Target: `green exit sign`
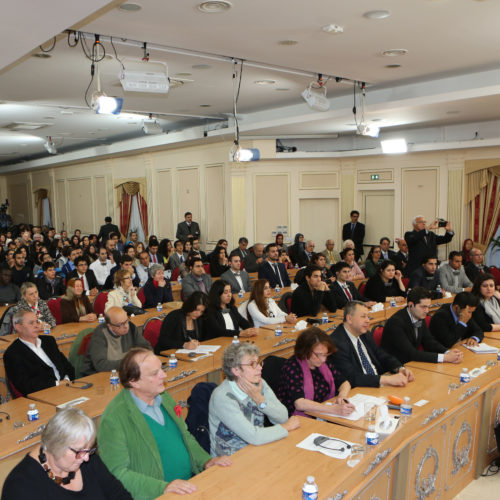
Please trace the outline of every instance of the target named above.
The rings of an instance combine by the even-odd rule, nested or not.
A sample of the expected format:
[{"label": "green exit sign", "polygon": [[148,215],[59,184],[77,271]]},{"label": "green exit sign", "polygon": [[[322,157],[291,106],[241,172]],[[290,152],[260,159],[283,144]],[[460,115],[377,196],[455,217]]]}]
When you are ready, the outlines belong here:
[{"label": "green exit sign", "polygon": [[379,175],[377,174],[371,174],[371,180],[379,180]]}]

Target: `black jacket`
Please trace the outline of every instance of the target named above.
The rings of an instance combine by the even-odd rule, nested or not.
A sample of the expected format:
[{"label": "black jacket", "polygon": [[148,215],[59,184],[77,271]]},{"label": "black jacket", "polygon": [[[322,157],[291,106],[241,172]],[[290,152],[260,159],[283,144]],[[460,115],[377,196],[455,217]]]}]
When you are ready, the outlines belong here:
[{"label": "black jacket", "polygon": [[401,296],[405,298],[406,293],[401,290],[397,281],[394,278],[389,286],[385,286],[383,281],[379,274],[377,274],[368,280],[364,291],[364,295],[369,299],[378,302],[385,302],[387,297]]},{"label": "black jacket", "polygon": [[145,301],[143,305],[144,308],[149,308],[156,307],[158,303],[164,303],[173,301],[173,297],[170,282],[167,281],[164,287],[155,287],[153,278],[150,277],[142,289],[145,297]]},{"label": "black jacket", "polygon": [[487,273],[491,274],[491,269],[487,266],[483,266],[482,270],[479,269],[475,264],[471,262],[467,262],[464,267],[465,272],[470,281],[474,283],[474,282],[481,273]]},{"label": "black jacket", "polygon": [[38,289],[39,295],[43,300],[47,300],[53,297],[64,295],[65,291],[65,287],[62,279],[56,276],[54,286],[49,282],[47,280],[43,274],[36,279],[35,283]]},{"label": "black jacket", "polygon": [[260,266],[258,270],[258,279],[266,279],[269,283],[272,288],[274,288],[278,285],[285,287],[289,287],[291,283],[285,265],[281,263],[278,263],[278,268],[282,283],[282,285],[279,283],[278,278],[274,270],[274,266],[268,261],[264,261]]},{"label": "black jacket", "polygon": [[439,269],[437,269],[434,275],[429,275],[421,265],[410,274],[410,280],[408,285],[408,289],[418,287],[423,287],[431,292],[431,299],[442,298],[442,293],[436,291],[437,286],[440,285],[439,274]]},{"label": "black jacket", "polygon": [[335,312],[337,308],[334,296],[330,290],[325,292],[316,290],[312,293],[307,283],[298,286],[298,288],[292,293],[291,308],[292,312],[299,316],[316,316],[320,310],[322,304],[330,311]]},{"label": "black jacket", "polygon": [[110,223],[108,223],[101,226],[100,229],[98,236],[98,239],[102,241],[103,245],[108,240],[111,233],[115,233],[119,236],[120,236],[120,232],[119,227],[115,225]]},{"label": "black jacket", "polygon": [[[408,308],[404,308],[393,315],[387,322],[385,326],[382,338],[381,347],[390,354],[397,358],[403,364],[411,361],[438,362],[438,353],[444,353],[447,349],[433,337],[423,320],[416,337],[414,328],[409,315]],[[419,346],[422,346],[424,350],[419,350]]]},{"label": "black jacket", "polygon": [[[85,276],[87,280],[89,288],[89,290],[91,290],[95,288],[99,288],[99,285],[96,278],[94,273],[91,269],[87,269]],[[75,268],[66,278],[68,280],[73,278],[78,279],[79,279],[78,272]]]},{"label": "black jacket", "polygon": [[483,332],[472,317],[465,327],[458,322],[456,324],[451,311],[451,304],[445,304],[432,316],[429,328],[432,334],[441,344],[447,348],[451,347],[460,340],[468,338],[473,336],[478,338],[480,342],[483,340],[484,336]]},{"label": "black jacket", "polygon": [[[339,283],[336,280],[331,286],[331,292],[334,296],[336,304],[339,309],[344,308],[349,301],[343,289]],[[353,282],[347,281],[347,285],[351,294],[353,300],[365,302],[369,302],[369,299],[361,295]]]},{"label": "black jacket", "polygon": [[[114,287],[114,275],[117,271],[121,269],[121,265],[117,265],[110,269],[110,273],[107,278],[102,289],[105,290],[112,290]],[[134,278],[132,279],[133,286],[138,287],[140,286],[140,279],[136,271],[135,267],[133,267]],[[164,262],[159,262],[162,264]],[[95,279],[95,274],[94,277]],[[97,279],[96,282],[97,284]]]},{"label": "black jacket", "polygon": [[186,317],[181,308],[173,311],[167,315],[163,321],[160,332],[159,338],[154,350],[158,355],[161,351],[174,348],[178,349],[183,347],[184,343],[189,341],[191,339],[201,340],[202,332],[202,324],[200,319],[194,320],[195,330],[188,335],[186,331]]},{"label": "black jacket", "polygon": [[483,305],[481,303],[473,313],[472,317],[475,321],[479,327],[481,331],[492,331],[492,317],[488,316]]},{"label": "black jacket", "polygon": [[365,224],[358,222],[355,224],[354,231],[351,231],[351,221],[343,225],[342,236],[343,240],[351,239],[355,245],[355,255],[357,260],[363,253],[363,243],[365,235]]},{"label": "black jacket", "polygon": [[379,387],[380,383],[380,376],[387,372],[397,373],[402,365],[399,360],[389,354],[384,350],[376,345],[371,334],[363,334],[359,338],[364,345],[371,361],[375,367],[378,374],[374,375],[364,374],[362,366],[357,352],[348,336],[348,335],[342,323],[330,336],[338,350],[331,356],[335,365],[340,371],[350,382],[353,387],[359,386],[374,387]]},{"label": "black jacket", "polygon": [[[56,378],[53,369],[45,363],[28,347],[21,340],[16,339],[7,349],[4,355],[4,360],[7,377],[17,390],[25,396],[31,393],[50,387],[55,386]],[[74,379],[75,373],[73,367],[66,358],[60,351],[54,338],[49,335],[44,335],[39,337],[41,341],[41,347],[54,364],[59,372],[61,380],[67,375],[70,379]]]},{"label": "black jacket", "polygon": [[208,311],[203,323],[203,340],[207,340],[219,337],[229,337],[238,336],[240,329],[244,330],[250,328],[251,326],[248,320],[241,315],[235,306],[229,308],[229,314],[235,327],[235,330],[227,330],[222,311],[212,309]]},{"label": "black jacket", "polygon": [[409,275],[420,266],[423,258],[427,255],[437,255],[437,246],[443,244],[449,243],[452,239],[454,235],[447,232],[443,235],[437,235],[431,231],[422,230],[418,231],[414,230],[406,232],[404,238],[407,243],[409,251],[409,255],[407,267],[407,274]]}]

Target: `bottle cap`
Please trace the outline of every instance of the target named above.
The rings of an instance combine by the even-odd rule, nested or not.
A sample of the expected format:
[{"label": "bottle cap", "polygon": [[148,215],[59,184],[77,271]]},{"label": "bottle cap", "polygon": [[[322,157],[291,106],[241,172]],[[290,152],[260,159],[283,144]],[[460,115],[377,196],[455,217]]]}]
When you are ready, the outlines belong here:
[{"label": "bottle cap", "polygon": [[462,371],[464,373],[468,372],[468,369],[467,368],[463,368]]},{"label": "bottle cap", "polygon": [[375,426],[373,425],[369,425],[368,428],[369,431],[371,432],[375,432]]},{"label": "bottle cap", "polygon": [[307,476],[307,482],[310,483],[314,483],[315,481],[315,477],[313,476]]},{"label": "bottle cap", "polygon": [[35,409],[35,404],[30,404],[29,407],[31,410],[34,409]]},{"label": "bottle cap", "polygon": [[404,397],[404,400],[407,404],[410,400],[410,397]]}]

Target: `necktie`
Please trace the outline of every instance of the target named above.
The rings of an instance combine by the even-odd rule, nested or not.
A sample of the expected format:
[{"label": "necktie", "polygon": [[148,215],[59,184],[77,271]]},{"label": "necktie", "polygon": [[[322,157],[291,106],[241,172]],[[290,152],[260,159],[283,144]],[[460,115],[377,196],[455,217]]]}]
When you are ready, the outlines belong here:
[{"label": "necktie", "polygon": [[279,271],[278,265],[277,263],[273,264],[273,265],[275,272],[276,275],[278,279],[278,281],[281,287],[283,286],[283,284],[281,280],[281,277]]},{"label": "necktie", "polygon": [[180,258],[180,262],[183,263],[184,261],[183,255],[181,255]]},{"label": "necktie", "polygon": [[156,254],[153,254],[153,262],[156,263],[157,263],[157,259]]},{"label": "necktie", "polygon": [[357,344],[357,348],[361,361],[363,367],[366,372],[366,374],[371,375],[375,375],[375,373],[368,359],[364,353],[362,348],[360,339],[358,338]]},{"label": "necktie", "polygon": [[85,287],[84,277],[83,276],[80,278],[82,283],[83,288],[84,292],[86,290]]},{"label": "necktie", "polygon": [[[352,295],[348,287],[349,286],[345,286],[343,287],[346,295],[349,301],[352,301]],[[359,339],[358,340],[359,342]]]},{"label": "necktie", "polygon": [[351,236],[353,236],[355,225],[353,222],[351,225]]}]

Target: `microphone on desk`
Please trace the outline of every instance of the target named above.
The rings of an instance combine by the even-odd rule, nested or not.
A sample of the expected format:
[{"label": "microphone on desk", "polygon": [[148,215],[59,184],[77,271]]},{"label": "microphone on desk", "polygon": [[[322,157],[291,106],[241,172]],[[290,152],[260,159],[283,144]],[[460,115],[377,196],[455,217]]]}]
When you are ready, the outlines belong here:
[{"label": "microphone on desk", "polygon": [[[75,380],[74,380],[70,382],[66,382],[66,386],[68,387],[72,387],[78,389],[82,389],[82,390],[90,388],[94,385],[92,384],[94,383],[81,381]],[[78,387],[74,385],[71,385],[72,384],[84,384],[80,387]]]},{"label": "microphone on desk", "polygon": [[[0,414],[2,414],[6,415],[5,419],[8,420],[10,420],[10,414],[4,411],[0,411]],[[3,420],[0,416],[0,423],[4,421]]]}]

